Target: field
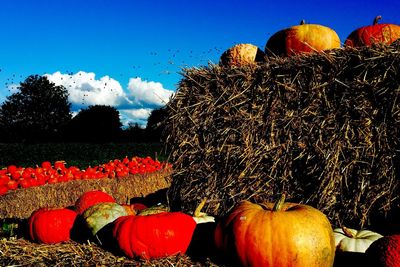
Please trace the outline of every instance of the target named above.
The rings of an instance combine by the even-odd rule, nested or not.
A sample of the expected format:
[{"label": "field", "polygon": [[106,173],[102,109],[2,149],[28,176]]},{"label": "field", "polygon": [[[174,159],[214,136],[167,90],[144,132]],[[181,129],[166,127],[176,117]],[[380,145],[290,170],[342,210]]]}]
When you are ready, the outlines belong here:
[{"label": "field", "polygon": [[58,160],[65,160],[68,166],[76,166],[80,168],[85,168],[88,166],[95,166],[109,161],[113,159],[121,159],[127,156],[130,157],[137,156],[142,157],[149,156],[155,159],[162,161],[166,160],[166,154],[161,143],[116,143],[98,144],[76,143],[55,143],[33,144],[22,144],[18,143],[10,144],[1,143],[0,146],[0,169],[11,164],[24,167],[33,167],[40,164],[44,161],[54,162]]}]

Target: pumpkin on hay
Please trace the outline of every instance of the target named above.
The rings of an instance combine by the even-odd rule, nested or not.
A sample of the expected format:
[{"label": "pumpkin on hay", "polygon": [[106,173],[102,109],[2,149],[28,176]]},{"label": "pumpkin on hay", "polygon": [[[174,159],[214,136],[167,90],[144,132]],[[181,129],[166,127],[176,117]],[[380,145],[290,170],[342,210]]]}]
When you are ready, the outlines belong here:
[{"label": "pumpkin on hay", "polygon": [[384,237],[380,234],[372,231],[366,230],[357,230],[349,228],[342,226],[344,227],[334,229],[333,231],[334,235],[336,250],[343,252],[355,252],[364,253],[372,243],[382,237]]},{"label": "pumpkin on hay", "polygon": [[179,212],[174,212],[163,211],[152,215],[150,211],[141,213],[148,215],[126,216],[118,218],[113,224],[113,236],[118,244],[120,250],[127,256],[131,258],[140,258],[148,260],[170,256],[186,252],[189,245],[196,226],[195,220],[189,215]]},{"label": "pumpkin on hay", "polygon": [[75,210],[78,214],[82,215],[86,209],[96,204],[104,202],[116,202],[114,198],[110,195],[105,192],[98,190],[92,190],[94,191],[89,191],[82,194],[77,200],[75,204]]},{"label": "pumpkin on hay", "polygon": [[346,46],[354,47],[369,46],[380,43],[383,44],[390,44],[400,38],[400,25],[386,23],[384,24],[378,24],[379,20],[381,20],[382,16],[377,16],[374,20],[372,25],[361,27],[353,31],[347,38],[345,42]]},{"label": "pumpkin on hay", "polygon": [[341,44],[340,40],[336,32],[332,28],[317,24],[306,24],[303,19],[299,25],[294,26],[279,31],[272,35],[268,40],[265,47],[265,53],[270,55],[285,56],[292,56],[301,53],[318,52],[336,48],[340,48]]},{"label": "pumpkin on hay", "polygon": [[41,243],[49,244],[53,244],[68,241],[70,240],[70,234],[74,224],[77,214],[75,211],[65,208],[58,208],[52,209],[46,208],[42,208],[33,212],[31,216],[28,219],[29,234],[32,240]]},{"label": "pumpkin on hay", "polygon": [[220,60],[220,64],[224,66],[234,66],[253,65],[259,62],[264,62],[264,52],[256,46],[252,44],[238,44],[228,49],[221,55]]},{"label": "pumpkin on hay", "polygon": [[284,203],[284,196],[276,203],[267,203],[255,204],[248,201],[243,201],[233,208],[231,212],[217,224],[215,232],[215,244],[218,250],[222,252],[227,260],[231,260],[244,266],[333,266],[335,247],[331,225],[329,221],[323,213],[311,206],[292,203]]}]

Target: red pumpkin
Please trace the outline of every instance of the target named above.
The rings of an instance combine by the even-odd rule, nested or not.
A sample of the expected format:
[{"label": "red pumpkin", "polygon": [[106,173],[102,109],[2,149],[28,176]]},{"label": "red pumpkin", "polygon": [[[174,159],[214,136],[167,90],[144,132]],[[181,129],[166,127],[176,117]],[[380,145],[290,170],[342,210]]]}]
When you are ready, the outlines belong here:
[{"label": "red pumpkin", "polygon": [[50,209],[42,208],[32,213],[32,214],[28,220],[29,232],[31,239],[37,242],[42,243],[51,244],[58,243],[70,240],[70,233],[75,221],[77,214],[75,211],[66,208]]},{"label": "red pumpkin", "polygon": [[181,253],[185,253],[190,243],[196,224],[192,217],[186,214],[179,212],[162,212],[162,213],[143,216],[126,216],[118,218],[114,223],[113,232],[113,237],[117,242],[119,247],[128,257],[133,258],[139,257],[147,260],[175,255]]},{"label": "red pumpkin", "polygon": [[82,215],[86,209],[96,204],[106,202],[111,202],[115,203],[116,202],[114,198],[110,195],[102,191],[98,190],[93,190],[95,191],[90,191],[86,192],[80,196],[80,198],[76,201],[75,206],[75,210],[78,214]]},{"label": "red pumpkin", "polygon": [[318,210],[310,206],[292,203],[284,203],[280,201],[277,206],[272,203],[254,204],[248,201],[241,201],[231,212],[228,216],[219,222],[215,231],[215,242],[216,246],[228,259],[243,266],[305,266],[309,267],[320,266],[333,266],[333,262],[335,253],[335,246],[332,229],[330,223],[324,214]]},{"label": "red pumpkin", "polygon": [[266,54],[281,56],[290,56],[301,53],[318,52],[330,49],[339,48],[341,44],[338,36],[336,32],[328,27],[316,24],[305,24],[303,20],[300,25],[293,26],[289,28],[279,31],[270,37],[266,45],[265,50]]},{"label": "red pumpkin", "polygon": [[346,46],[354,47],[369,46],[380,43],[387,44],[391,44],[396,40],[400,38],[400,26],[393,24],[378,24],[378,23],[382,16],[377,16],[374,20],[373,25],[365,26],[357,29],[350,34],[345,42]]}]

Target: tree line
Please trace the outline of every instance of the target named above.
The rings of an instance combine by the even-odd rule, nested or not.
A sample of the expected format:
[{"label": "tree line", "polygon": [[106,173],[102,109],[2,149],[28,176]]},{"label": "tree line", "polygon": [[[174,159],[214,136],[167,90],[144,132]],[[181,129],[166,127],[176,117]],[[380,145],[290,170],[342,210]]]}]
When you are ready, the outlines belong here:
[{"label": "tree line", "polygon": [[0,107],[0,142],[26,142],[30,143],[47,142],[84,142],[95,143],[118,142],[160,142],[161,135],[163,131],[163,122],[167,114],[165,106],[151,112],[146,128],[142,128],[136,123],[130,124],[126,127],[122,127],[119,111],[115,107],[104,105],[93,105],[81,110],[76,116],[72,116],[71,109],[71,104],[68,100],[69,95],[67,89],[63,86],[58,86],[48,80],[46,76],[32,75],[21,82],[16,92],[6,98]]}]

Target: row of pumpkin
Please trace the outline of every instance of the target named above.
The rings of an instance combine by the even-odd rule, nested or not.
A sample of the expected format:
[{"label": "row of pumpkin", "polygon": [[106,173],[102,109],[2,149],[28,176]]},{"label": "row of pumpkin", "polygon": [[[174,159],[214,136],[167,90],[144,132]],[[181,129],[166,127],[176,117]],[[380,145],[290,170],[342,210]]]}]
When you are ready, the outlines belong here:
[{"label": "row of pumpkin", "polygon": [[[252,44],[239,44],[232,47],[227,50],[221,55],[220,62],[222,65],[237,66],[252,64],[264,61],[265,55],[286,56],[291,56],[302,53],[318,52],[341,47],[341,42],[337,33],[332,28],[317,24],[306,24],[303,19],[299,25],[293,26],[279,31],[272,35],[268,40],[265,47],[264,52],[256,46]],[[377,16],[374,20],[372,25],[361,27],[353,31],[345,40],[344,45],[348,47],[355,47],[370,46],[376,44],[390,44],[400,38],[400,26],[395,24],[388,23],[378,24],[382,16]]]},{"label": "row of pumpkin", "polygon": [[43,161],[40,166],[32,167],[22,167],[14,165],[8,165],[7,167],[0,169],[0,197],[12,190],[22,189],[32,187],[43,186],[48,184],[61,183],[77,180],[100,179],[110,178],[110,179],[127,177],[129,175],[153,173],[165,169],[173,168],[166,162],[162,162],[155,160],[148,156],[143,158],[135,156],[130,158],[126,157],[122,159],[115,159],[97,166],[89,166],[82,170],[76,166],[67,166],[65,161],[60,160],[53,163],[49,161]]},{"label": "row of pumpkin", "polygon": [[186,252],[190,242],[197,223],[214,221],[213,217],[205,215],[199,211],[195,211],[195,216],[191,216],[181,212],[170,212],[166,206],[160,205],[149,207],[142,203],[126,204],[118,204],[114,198],[104,191],[95,190],[86,192],[78,198],[73,208],[41,208],[33,212],[28,219],[28,230],[31,240],[39,243],[52,244],[69,241],[72,236],[78,240],[83,240],[87,238],[92,238],[102,243],[106,242],[114,244],[103,244],[107,247],[116,247],[127,256],[131,258],[154,259]]},{"label": "row of pumpkin", "polygon": [[[167,207],[160,205],[148,208],[142,204],[117,204],[112,196],[102,191],[95,190],[84,193],[76,202],[73,209],[64,208],[46,209],[42,208],[34,212],[28,220],[30,238],[34,241],[49,244],[69,241],[74,227],[76,233],[83,235],[86,230],[90,231],[90,235],[100,241],[109,243],[130,258],[139,258],[148,260],[186,253],[195,231],[202,224],[211,224],[213,242],[213,246],[225,263],[232,261],[235,265],[250,266],[332,266],[338,251],[364,253],[373,266],[400,266],[400,235],[383,236],[377,233],[366,230],[358,231],[344,227],[332,230],[330,222],[322,212],[308,205],[285,202],[284,194],[276,203],[265,203],[257,204],[246,201],[242,201],[225,216],[216,222],[215,218],[200,211],[207,200],[202,201],[192,215],[181,212],[171,212]],[[76,223],[79,218],[84,222],[84,227]],[[105,228],[110,239],[103,239]]]}]

